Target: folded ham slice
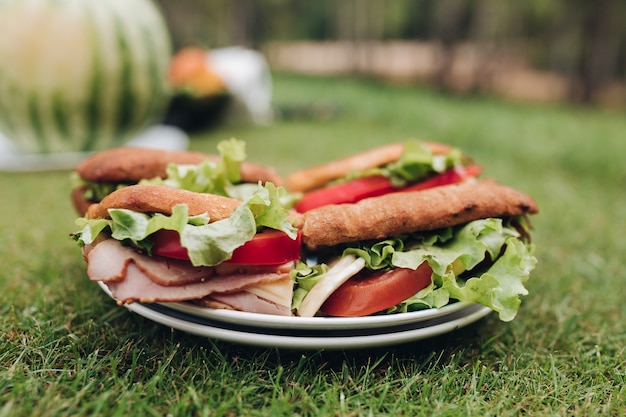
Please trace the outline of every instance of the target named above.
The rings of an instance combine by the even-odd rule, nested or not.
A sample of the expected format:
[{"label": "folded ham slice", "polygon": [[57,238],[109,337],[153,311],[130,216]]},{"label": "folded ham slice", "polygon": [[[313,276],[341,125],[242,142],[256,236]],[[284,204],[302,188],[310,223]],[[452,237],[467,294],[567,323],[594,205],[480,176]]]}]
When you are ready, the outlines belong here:
[{"label": "folded ham slice", "polygon": [[134,302],[150,303],[155,302],[174,302],[198,299],[214,294],[223,293],[234,293],[243,290],[248,287],[281,280],[290,280],[289,274],[272,274],[236,275],[228,277],[224,276],[195,283],[179,286],[163,286],[153,281],[133,263],[129,263],[125,277],[122,281],[114,281],[106,283],[114,298],[121,304],[128,304]]},{"label": "folded ham slice", "polygon": [[163,258],[151,258],[129,247],[122,246],[119,242],[113,239],[107,239],[86,250],[87,268],[87,274],[92,281],[113,282],[124,280],[127,272],[128,266],[132,263],[157,284],[164,286],[178,286],[203,281],[214,275],[215,271],[213,267],[195,267],[186,261]]},{"label": "folded ham slice", "polygon": [[210,301],[217,302],[226,306],[231,309],[238,310],[242,310],[253,313],[278,315],[287,316],[292,315],[291,310],[289,305],[278,304],[252,293],[244,290],[236,293],[229,294],[219,293],[210,295],[201,305],[209,305]]},{"label": "folded ham slice", "polygon": [[[240,265],[226,268],[204,267],[195,267],[188,262],[164,258],[153,258],[127,247],[112,239],[107,239],[84,251],[88,265],[87,274],[91,280],[104,282],[108,287],[113,297],[120,305],[135,302],[175,302],[200,299],[212,295],[235,294],[250,288],[279,283],[290,285],[289,271],[293,264],[270,268],[253,267],[250,269]],[[292,314],[283,307],[264,306],[263,310],[271,314]],[[258,310],[259,302],[244,295],[242,300],[249,299],[253,310]],[[250,311],[244,303],[238,302],[233,308]]]}]

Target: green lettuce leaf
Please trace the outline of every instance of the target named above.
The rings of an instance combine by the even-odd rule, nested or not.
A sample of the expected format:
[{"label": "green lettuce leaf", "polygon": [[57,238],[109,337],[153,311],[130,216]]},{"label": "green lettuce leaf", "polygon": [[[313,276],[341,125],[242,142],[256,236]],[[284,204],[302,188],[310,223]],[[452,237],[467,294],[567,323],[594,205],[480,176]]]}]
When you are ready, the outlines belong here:
[{"label": "green lettuce leaf", "polygon": [[401,252],[404,248],[404,240],[400,237],[396,237],[373,243],[374,244],[363,244],[357,247],[349,247],[344,250],[342,256],[352,254],[364,259],[366,262],[366,267],[371,270],[380,270],[392,267],[391,261],[394,253],[397,251]]},{"label": "green lettuce leaf", "polygon": [[467,279],[464,284],[460,284],[450,273],[442,277],[442,288],[448,292],[451,298],[478,303],[489,307],[498,313],[501,321],[511,321],[515,316],[521,303],[520,296],[529,294],[524,284],[528,279],[530,272],[536,266],[536,259],[528,254],[526,246],[520,241],[510,237],[506,242],[504,254],[490,267],[488,271],[479,276]]},{"label": "green lettuce leaf", "polygon": [[217,148],[222,160],[217,164],[231,183],[241,182],[240,169],[241,162],[245,161],[246,157],[245,142],[237,140],[234,138],[230,138],[232,139],[219,142]]},{"label": "green lettuce leaf", "polygon": [[[418,242],[410,246],[407,251],[394,253],[392,263],[395,267],[415,268],[426,260],[433,270],[433,285],[423,290],[405,302],[399,308],[404,310],[411,309],[411,306],[443,307],[451,299],[482,304],[498,312],[500,319],[507,322],[514,318],[521,302],[520,297],[528,293],[524,286],[536,264],[536,260],[532,254],[533,247],[523,242],[515,228],[505,225],[501,219],[492,218],[473,221],[457,229],[454,237],[441,245],[429,246]],[[492,259],[498,259],[485,271],[481,271],[479,265],[485,260],[487,255]]]},{"label": "green lettuce leaf", "polygon": [[249,208],[253,214],[256,223],[258,227],[266,227],[283,231],[293,239],[297,237],[297,230],[291,223],[288,218],[289,214],[283,205],[282,198],[288,194],[284,188],[275,186],[273,183],[268,182],[263,186],[259,184],[257,192],[247,199],[245,203]]},{"label": "green lettuce leaf", "polygon": [[81,178],[77,171],[73,171],[70,175],[70,182],[72,189],[81,187],[85,187],[82,196],[85,200],[99,202],[107,195],[121,188],[128,186],[131,184],[123,183],[95,182],[86,180]]},{"label": "green lettuce leaf", "polygon": [[290,276],[293,282],[297,284],[294,290],[292,301],[292,310],[297,310],[304,298],[308,293],[318,282],[330,268],[325,264],[307,265],[309,264],[299,261],[294,269],[290,271]]},{"label": "green lettuce leaf", "polygon": [[208,159],[197,165],[176,164],[172,163],[166,167],[166,179],[156,178],[143,180],[139,183],[146,184],[162,185],[202,193],[208,193],[231,197],[230,189],[241,181],[240,172],[240,164],[246,159],[245,142],[233,139],[219,142],[217,148],[221,158],[217,163]]},{"label": "green lettuce leaf", "polygon": [[[199,164],[195,165],[169,164],[166,170],[167,175],[165,179],[157,178],[142,180],[142,184],[164,185],[174,188],[183,189],[200,193],[207,193],[225,196],[243,201],[250,200],[259,188],[259,184],[241,183],[240,169],[241,163],[246,159],[245,142],[234,139],[219,142],[217,149],[221,157],[218,162],[206,160]],[[282,205],[287,208],[292,208],[302,195],[287,192],[281,188],[279,195]]]},{"label": "green lettuce leaf", "polygon": [[343,180],[348,180],[360,177],[378,175],[382,175],[389,178],[395,187],[402,187],[409,183],[419,181],[435,174],[444,172],[453,167],[462,165],[466,162],[467,156],[459,149],[453,148],[445,155],[433,155],[432,151],[422,142],[417,140],[408,140],[404,142],[404,150],[399,160],[382,167],[373,168],[365,171],[352,173]]},{"label": "green lettuce leaf", "polygon": [[254,220],[254,215],[247,205],[243,204],[238,206],[228,218],[200,226],[186,224],[180,232],[181,245],[187,249],[190,260],[193,265],[214,266],[231,258],[234,250],[253,238],[257,231],[257,226]]}]

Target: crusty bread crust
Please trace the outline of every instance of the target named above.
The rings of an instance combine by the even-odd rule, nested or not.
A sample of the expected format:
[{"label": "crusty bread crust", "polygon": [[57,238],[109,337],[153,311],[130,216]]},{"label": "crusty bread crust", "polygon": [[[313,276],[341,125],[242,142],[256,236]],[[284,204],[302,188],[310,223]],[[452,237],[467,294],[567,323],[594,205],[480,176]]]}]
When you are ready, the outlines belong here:
[{"label": "crusty bread crust", "polygon": [[137,212],[171,214],[174,206],[178,204],[187,204],[189,215],[197,215],[207,213],[211,222],[227,218],[242,201],[217,195],[198,193],[164,186],[144,185],[133,185],[119,189],[108,195],[99,203],[90,205],[86,216],[91,219],[100,218],[109,218],[108,209],[113,208],[123,208],[132,210]]},{"label": "crusty bread crust", "polygon": [[492,217],[505,217],[537,213],[538,209],[535,201],[524,193],[499,184],[492,180],[475,181],[438,187],[422,191],[394,193],[366,199],[354,204],[330,205],[311,210],[303,214],[302,219],[303,242],[310,247],[330,246],[342,243],[364,240],[377,239],[413,232],[431,230],[462,224],[477,219]]},{"label": "crusty bread crust", "polygon": [[[354,154],[334,161],[293,172],[286,179],[286,184],[288,189],[293,192],[304,192],[319,188],[325,185],[330,181],[341,178],[353,172],[358,172],[377,167],[383,166],[396,161],[401,157],[404,147],[404,143],[392,143]],[[423,142],[435,154],[444,154],[450,151],[451,147],[447,145],[434,142]]]},{"label": "crusty bread crust", "polygon": [[[130,183],[136,183],[143,179],[149,179],[157,177],[166,178],[166,169],[169,163],[186,164],[199,164],[208,159],[215,162],[219,161],[219,156],[190,151],[170,151],[158,149],[131,147],[118,147],[96,153],[88,157],[77,166],[76,170],[82,179],[95,182]],[[240,171],[243,182],[272,182],[277,185],[282,185],[284,181],[274,169],[245,161],[241,165]]]}]

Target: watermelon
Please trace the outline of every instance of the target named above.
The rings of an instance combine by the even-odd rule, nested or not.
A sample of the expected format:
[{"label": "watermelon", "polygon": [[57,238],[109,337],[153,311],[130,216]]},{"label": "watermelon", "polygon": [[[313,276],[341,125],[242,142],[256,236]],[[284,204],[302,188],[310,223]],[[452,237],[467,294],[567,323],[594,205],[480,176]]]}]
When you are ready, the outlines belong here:
[{"label": "watermelon", "polygon": [[151,0],[0,0],[0,26],[2,33],[0,40],[0,130],[24,153],[80,152],[94,151],[117,146],[160,117],[164,111],[170,96],[167,78],[167,71],[172,52],[171,40],[167,25],[159,9]]}]

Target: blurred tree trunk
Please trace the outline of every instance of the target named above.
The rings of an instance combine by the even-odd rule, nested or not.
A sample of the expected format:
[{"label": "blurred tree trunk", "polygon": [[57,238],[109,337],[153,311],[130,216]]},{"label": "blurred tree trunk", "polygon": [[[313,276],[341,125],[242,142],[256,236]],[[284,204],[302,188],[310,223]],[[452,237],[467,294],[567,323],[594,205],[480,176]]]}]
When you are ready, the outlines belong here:
[{"label": "blurred tree trunk", "polygon": [[434,35],[438,38],[441,44],[441,54],[434,79],[437,87],[443,90],[448,90],[448,82],[450,78],[454,61],[455,51],[457,45],[462,36],[462,22],[466,15],[468,9],[466,0],[440,0],[436,3],[434,17],[436,26]]},{"label": "blurred tree trunk", "polygon": [[588,5],[588,11],[584,25],[584,38],[581,74],[582,83],[581,100],[586,103],[592,103],[595,99],[598,92],[601,88],[610,82],[617,69],[617,65],[619,50],[619,23],[618,0],[597,0]]},{"label": "blurred tree trunk", "polygon": [[336,36],[338,40],[351,42],[352,44],[350,61],[353,71],[358,72],[362,69],[362,65],[367,66],[370,60],[370,52],[368,46],[369,41],[383,40],[384,32],[384,28],[385,0],[345,0],[336,3]]},{"label": "blurred tree trunk", "polygon": [[355,12],[355,39],[354,44],[359,66],[358,70],[368,72],[372,65],[373,57],[372,47],[374,43],[383,40],[384,32],[385,0],[359,0]]},{"label": "blurred tree trunk", "polygon": [[490,87],[496,71],[501,71],[501,61],[507,52],[507,48],[513,48],[513,40],[519,37],[521,30],[521,21],[520,17],[523,6],[515,2],[503,2],[499,0],[477,0],[474,4],[469,36],[473,43],[476,50],[472,92],[479,93]]},{"label": "blurred tree trunk", "polygon": [[255,4],[254,0],[231,0],[227,3],[229,4],[230,24],[229,36],[231,45],[253,46],[256,32],[255,27]]}]

